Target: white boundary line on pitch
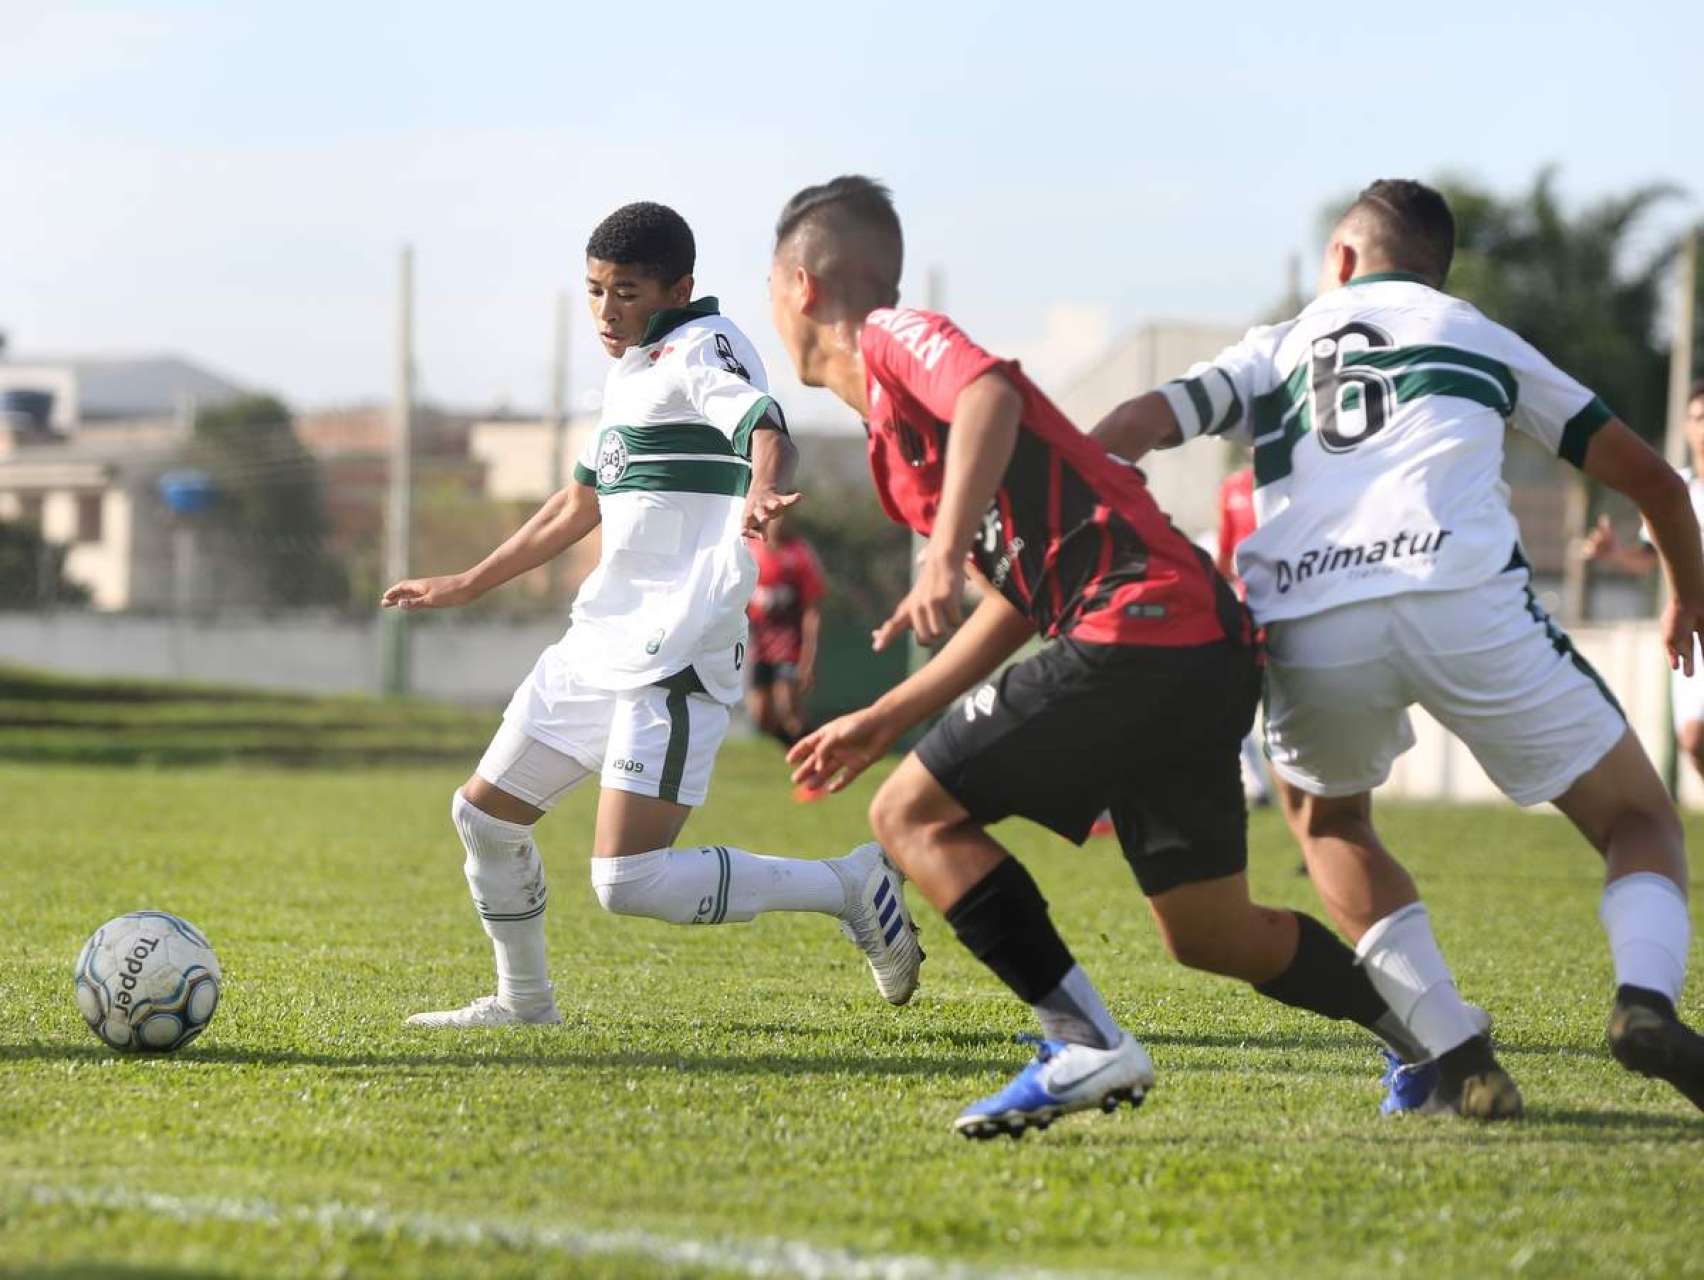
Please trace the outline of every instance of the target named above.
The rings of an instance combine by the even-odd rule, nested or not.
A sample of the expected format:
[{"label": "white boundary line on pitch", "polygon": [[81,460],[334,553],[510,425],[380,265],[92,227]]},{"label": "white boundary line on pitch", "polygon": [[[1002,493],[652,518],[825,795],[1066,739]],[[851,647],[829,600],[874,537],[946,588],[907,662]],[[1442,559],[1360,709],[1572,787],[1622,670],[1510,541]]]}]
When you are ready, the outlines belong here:
[{"label": "white boundary line on pitch", "polygon": [[472,1247],[493,1245],[519,1251],[534,1250],[579,1257],[631,1256],[667,1266],[708,1268],[755,1277],[800,1277],[804,1280],[1076,1280],[1131,1273],[1065,1272],[1025,1268],[982,1267],[918,1255],[869,1254],[778,1238],[701,1240],[663,1235],[634,1229],[602,1230],[395,1211],[330,1202],[292,1206],[263,1199],[181,1196],[117,1188],[77,1188],[36,1184],[23,1190],[25,1204],[150,1214],[186,1223],[214,1221],[272,1226],[312,1225],[327,1231],[399,1236],[415,1244]]}]

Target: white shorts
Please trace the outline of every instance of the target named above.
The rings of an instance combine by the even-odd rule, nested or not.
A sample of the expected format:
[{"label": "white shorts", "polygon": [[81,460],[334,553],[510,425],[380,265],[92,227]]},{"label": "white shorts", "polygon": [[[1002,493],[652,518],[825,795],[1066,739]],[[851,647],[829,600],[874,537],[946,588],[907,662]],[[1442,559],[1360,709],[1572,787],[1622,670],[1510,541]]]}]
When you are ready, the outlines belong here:
[{"label": "white shorts", "polygon": [[1608,689],[1534,599],[1522,568],[1471,588],[1438,592],[1414,592],[1346,605],[1301,619],[1276,622],[1268,628],[1269,664],[1265,728],[1268,752],[1277,775],[1311,795],[1344,796],[1372,790],[1386,780],[1395,759],[1415,743],[1406,707],[1416,702],[1467,745],[1493,782],[1512,800],[1523,806],[1553,800],[1605,756],[1627,731],[1627,722]]},{"label": "white shorts", "polygon": [[478,777],[544,811],[587,778],[597,773],[601,786],[695,807],[705,802],[715,757],[729,727],[729,709],[699,690],[690,671],[665,683],[618,691],[589,687],[566,671],[554,649],[547,650],[512,697],[499,730],[476,769]]}]

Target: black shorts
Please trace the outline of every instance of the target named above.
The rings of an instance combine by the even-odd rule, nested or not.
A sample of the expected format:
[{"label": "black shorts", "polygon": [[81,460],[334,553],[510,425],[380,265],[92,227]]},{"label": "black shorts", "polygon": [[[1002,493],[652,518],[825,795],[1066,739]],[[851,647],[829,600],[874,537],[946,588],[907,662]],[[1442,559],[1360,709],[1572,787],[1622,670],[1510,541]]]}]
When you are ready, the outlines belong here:
[{"label": "black shorts", "polygon": [[797,664],[789,662],[775,663],[755,660],[750,667],[750,685],[755,688],[769,688],[778,682],[796,683],[798,678]]},{"label": "black shorts", "polygon": [[1240,743],[1251,727],[1260,689],[1260,673],[1254,650],[1228,641],[1188,648],[1099,646],[1062,638],[967,694],[917,745],[916,755],[941,786],[981,824],[1016,815],[1031,819],[1080,845],[1101,812],[1109,810],[1125,855],[1144,894],[1155,895],[1180,885],[1235,874],[1247,868],[1246,813],[1240,773]]}]

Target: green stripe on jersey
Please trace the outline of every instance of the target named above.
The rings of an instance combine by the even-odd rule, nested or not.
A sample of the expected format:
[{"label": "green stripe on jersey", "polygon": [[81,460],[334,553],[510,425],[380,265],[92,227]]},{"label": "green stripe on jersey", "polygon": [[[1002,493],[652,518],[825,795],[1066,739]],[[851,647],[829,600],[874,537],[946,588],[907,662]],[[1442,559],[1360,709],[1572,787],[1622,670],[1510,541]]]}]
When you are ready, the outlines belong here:
[{"label": "green stripe on jersey", "polygon": [[744,416],[733,434],[732,449],[741,457],[749,458],[751,453],[751,439],[760,422],[768,415],[786,432],[785,419],[779,403],[766,395],[758,400]]},{"label": "green stripe on jersey", "polygon": [[597,474],[576,460],[573,470],[573,478],[576,483],[591,487],[596,487],[597,481]]},{"label": "green stripe on jersey", "polygon": [[1390,370],[1406,369],[1418,365],[1456,365],[1488,375],[1502,387],[1511,413],[1518,397],[1518,385],[1509,367],[1501,361],[1460,348],[1441,344],[1422,344],[1411,346],[1358,350],[1345,354],[1342,363],[1344,367],[1369,367]]},{"label": "green stripe on jersey", "polygon": [[[1519,388],[1511,369],[1501,361],[1449,345],[1424,344],[1404,347],[1359,350],[1344,354],[1342,368],[1375,368],[1387,376],[1394,390],[1397,408],[1432,395],[1444,395],[1484,405],[1506,418],[1514,413]],[[1286,478],[1292,470],[1294,446],[1313,429],[1309,363],[1303,363],[1293,370],[1283,385],[1254,400],[1255,486],[1259,487]],[[1344,392],[1361,393],[1348,383]],[[1565,432],[1563,457],[1569,443]]]},{"label": "green stripe on jersey", "polygon": [[735,446],[721,430],[706,423],[682,422],[678,423],[635,425],[614,425],[601,428],[600,434],[613,431],[620,436],[631,454],[682,453],[736,455]]},{"label": "green stripe on jersey", "polygon": [[1559,444],[1558,455],[1576,467],[1583,469],[1587,449],[1593,435],[1615,415],[1601,398],[1595,396],[1566,423]]},{"label": "green stripe on jersey", "polygon": [[742,463],[718,461],[712,458],[655,461],[633,456],[618,479],[611,483],[598,482],[599,495],[638,491],[696,493],[743,497],[749,489],[751,469]]}]

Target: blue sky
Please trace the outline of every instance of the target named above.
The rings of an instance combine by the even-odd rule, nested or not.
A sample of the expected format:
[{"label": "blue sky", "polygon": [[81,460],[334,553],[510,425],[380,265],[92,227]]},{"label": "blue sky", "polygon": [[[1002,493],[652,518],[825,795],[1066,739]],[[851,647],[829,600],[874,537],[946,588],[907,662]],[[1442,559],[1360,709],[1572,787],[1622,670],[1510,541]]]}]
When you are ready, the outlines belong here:
[{"label": "blue sky", "polygon": [[[1704,176],[1704,5],[1443,2],[1343,9],[1234,2],[1171,4],[756,3],[275,3],[0,3],[0,153],[10,192],[0,203],[0,321],[17,352],[176,350],[303,405],[378,398],[388,389],[395,249],[412,240],[418,256],[420,372],[426,394],[464,406],[537,405],[544,397],[553,291],[578,285],[583,238],[604,212],[633,198],[664,199],[689,217],[700,239],[699,282],[751,331],[784,389],[762,288],[773,214],[796,187],[849,169],[881,175],[894,187],[908,231],[908,285],[919,298],[925,267],[943,271],[949,310],[988,345],[1035,349],[1051,309],[1087,319],[1080,332],[1162,317],[1244,323],[1283,290],[1286,255],[1301,251],[1311,280],[1319,204],[1374,177],[1461,173],[1513,191],[1552,161],[1573,201],[1664,178],[1696,193],[1667,213],[1670,226],[1698,214]],[[583,322],[573,341],[576,388],[601,382],[604,361]],[[822,400],[796,395],[795,419],[823,413]]]}]

